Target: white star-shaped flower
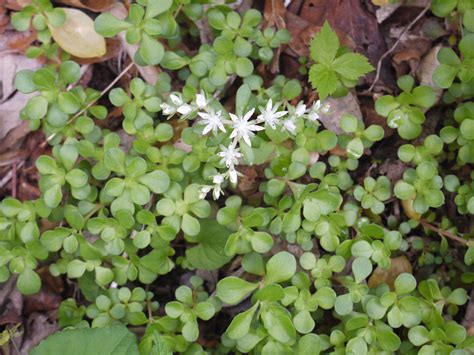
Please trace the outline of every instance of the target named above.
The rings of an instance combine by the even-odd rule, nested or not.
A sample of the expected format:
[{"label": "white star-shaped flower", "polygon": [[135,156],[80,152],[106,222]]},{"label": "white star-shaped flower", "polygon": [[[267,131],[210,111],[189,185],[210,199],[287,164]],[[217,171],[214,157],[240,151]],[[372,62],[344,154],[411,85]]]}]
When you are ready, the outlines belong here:
[{"label": "white star-shaped flower", "polygon": [[205,109],[207,106],[208,105],[205,94],[202,92],[196,95],[196,101],[195,99],[196,104],[199,109]]},{"label": "white star-shaped flower", "polygon": [[320,117],[320,113],[322,105],[321,104],[320,100],[317,100],[313,105],[309,111],[308,118],[311,121],[317,121]]},{"label": "white star-shaped flower", "polygon": [[230,184],[236,185],[238,181],[238,175],[243,175],[237,171],[233,166],[228,172],[230,182],[232,183]]},{"label": "white star-shaped flower", "polygon": [[283,128],[287,131],[292,134],[295,134],[296,130],[296,126],[293,120],[291,118],[286,120],[283,123]]},{"label": "white star-shaped flower", "polygon": [[237,148],[232,144],[228,147],[226,147],[222,145],[220,146],[221,150],[218,154],[218,156],[222,157],[221,163],[226,165],[226,167],[230,168],[237,164],[238,164],[238,158],[242,157],[242,154],[240,153],[238,148]]},{"label": "white star-shaped flower", "polygon": [[271,98],[267,103],[266,108],[259,107],[261,113],[262,114],[257,117],[257,121],[260,122],[264,122],[268,124],[272,129],[275,129],[276,127],[280,122],[279,118],[287,114],[287,111],[283,111],[277,112],[278,111],[279,105],[274,106],[273,108],[273,103]]},{"label": "white star-shaped flower", "polygon": [[252,109],[243,116],[238,116],[234,114],[229,114],[232,121],[233,126],[233,130],[229,138],[235,138],[238,140],[242,138],[247,145],[251,146],[251,138],[255,135],[253,131],[259,131],[265,129],[262,127],[257,125],[255,120],[248,121],[254,113],[255,109]]},{"label": "white star-shaped flower", "polygon": [[172,94],[171,93],[169,97],[171,101],[175,106],[176,107],[175,112],[177,111],[179,113],[183,115],[186,115],[192,112],[192,107],[184,102],[180,95]]},{"label": "white star-shaped flower", "polygon": [[199,199],[203,200],[211,190],[214,187],[207,185],[202,185],[199,191]]},{"label": "white star-shaped flower", "polygon": [[306,106],[302,101],[300,102],[299,102],[295,110],[294,114],[296,117],[300,117],[304,115],[306,112]]},{"label": "white star-shaped flower", "polygon": [[225,133],[225,128],[222,121],[222,116],[221,111],[215,112],[211,110],[208,113],[204,112],[199,112],[198,115],[203,119],[198,122],[198,124],[205,125],[203,132],[204,135],[210,132],[211,130],[215,135],[219,129],[220,130]]},{"label": "white star-shaped flower", "polygon": [[162,103],[160,106],[162,110],[163,114],[168,115],[174,115],[176,112],[176,108],[173,106],[167,103]]}]

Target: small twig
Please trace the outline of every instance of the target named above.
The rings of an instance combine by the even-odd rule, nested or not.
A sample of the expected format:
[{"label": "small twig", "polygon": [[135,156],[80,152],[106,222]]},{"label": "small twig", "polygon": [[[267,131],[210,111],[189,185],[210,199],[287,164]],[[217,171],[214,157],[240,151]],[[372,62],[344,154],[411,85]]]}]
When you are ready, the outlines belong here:
[{"label": "small twig", "polygon": [[448,231],[439,228],[431,224],[427,221],[422,219],[423,220],[420,220],[421,225],[437,233],[441,236],[443,236],[458,242],[468,247],[470,246],[470,242]]},{"label": "small twig", "polygon": [[372,91],[375,85],[378,81],[380,77],[382,63],[384,59],[394,51],[403,38],[406,33],[422,18],[431,7],[431,2],[429,2],[429,4],[420,13],[401,33],[399,37],[392,47],[386,52],[381,56],[377,64],[376,76],[373,82],[367,91],[369,92]]},{"label": "small twig", "polygon": [[[131,69],[131,68],[136,64],[132,61],[127,67],[123,69],[121,73],[106,87],[95,100],[93,100],[71,118],[67,123],[68,124],[69,124],[75,120],[76,118],[80,116],[85,112],[93,105],[105,94]],[[46,142],[48,142],[54,138],[57,134],[58,133],[52,133],[46,140]]]}]

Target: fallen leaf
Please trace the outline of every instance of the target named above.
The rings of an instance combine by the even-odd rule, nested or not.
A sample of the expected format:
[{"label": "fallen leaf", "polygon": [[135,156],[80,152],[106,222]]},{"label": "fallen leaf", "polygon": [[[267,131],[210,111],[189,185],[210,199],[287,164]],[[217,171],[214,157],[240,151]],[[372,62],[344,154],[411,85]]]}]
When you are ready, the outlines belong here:
[{"label": "fallen leaf", "polygon": [[104,62],[114,58],[118,57],[123,48],[121,39],[116,38],[105,38],[106,44],[106,53],[100,57],[84,58],[78,58],[74,57],[73,59],[79,64],[91,64]]},{"label": "fallen leaf", "polygon": [[[377,21],[379,24],[381,23],[391,16],[401,5],[400,3],[393,4],[389,4],[387,0],[372,0],[372,2],[376,5],[383,6],[376,10],[376,15]],[[384,6],[379,4],[374,3],[377,1],[378,2],[385,2]]]},{"label": "fallen leaf", "polygon": [[306,0],[300,11],[300,16],[311,23],[318,26],[322,26],[326,20],[330,23],[333,28],[342,32],[352,39],[355,44],[355,50],[367,56],[374,66],[386,50],[386,44],[380,32],[376,18],[363,7],[363,2],[359,0]]},{"label": "fallen leaf", "polygon": [[61,3],[73,6],[87,9],[93,11],[98,12],[106,10],[110,8],[111,6],[115,1],[116,0],[58,0],[59,3]]},{"label": "fallen leaf", "polygon": [[[0,55],[0,81],[1,85],[0,94],[0,103],[5,102],[16,90],[14,86],[14,80],[16,73],[22,70],[27,69],[33,70],[37,69],[41,64],[37,60],[28,58],[23,55],[19,55],[11,53],[7,53],[4,55]],[[0,140],[2,137],[2,131],[0,128]]]},{"label": "fallen leaf", "polygon": [[81,58],[90,58],[103,56],[106,52],[106,43],[104,38],[97,33],[94,28],[94,22],[90,17],[80,10],[68,8],[63,8],[66,14],[66,19],[62,26],[56,28],[51,26],[50,29],[52,36],[61,48],[74,56]]},{"label": "fallen leaf", "polygon": [[442,97],[443,90],[434,84],[432,77],[435,70],[440,64],[437,58],[438,52],[443,46],[439,45],[434,47],[423,57],[416,73],[421,85],[426,85],[432,87],[435,91],[438,99]]},{"label": "fallen leaf", "polygon": [[395,258],[391,258],[391,264],[389,268],[385,270],[379,267],[376,268],[368,280],[368,284],[369,288],[374,288],[383,283],[388,284],[391,289],[393,289],[394,281],[400,274],[405,273],[412,273],[412,266],[410,262],[406,256],[402,256]]},{"label": "fallen leaf", "polygon": [[360,120],[362,120],[362,115],[359,103],[357,98],[351,90],[346,96],[338,98],[329,97],[323,102],[329,106],[329,111],[327,114],[321,113],[319,121],[320,120],[326,128],[338,134],[342,134],[344,132],[340,129],[339,122],[341,117],[345,114],[352,114]]},{"label": "fallen leaf", "polygon": [[[309,56],[309,44],[316,33],[321,29],[321,25],[316,25],[291,12],[287,11],[285,14],[285,18],[286,26],[292,35],[290,42],[285,48],[285,52],[296,57],[305,56]],[[355,43],[344,33],[337,28],[334,28],[342,44],[352,49],[355,49]]]}]

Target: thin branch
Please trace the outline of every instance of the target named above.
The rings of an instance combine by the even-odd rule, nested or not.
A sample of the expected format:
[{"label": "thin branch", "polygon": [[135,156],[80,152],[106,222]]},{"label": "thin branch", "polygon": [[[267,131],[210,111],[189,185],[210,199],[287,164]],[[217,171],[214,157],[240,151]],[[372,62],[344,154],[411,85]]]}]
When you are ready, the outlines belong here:
[{"label": "thin branch", "polygon": [[429,3],[412,22],[402,31],[399,37],[392,47],[386,52],[381,56],[377,64],[377,67],[376,76],[373,82],[370,87],[369,86],[368,92],[372,91],[375,85],[378,81],[380,77],[381,68],[383,60],[394,51],[405,35],[426,13],[431,7],[431,2],[429,2]]},{"label": "thin branch", "polygon": [[[132,61],[127,67],[123,69],[121,73],[106,87],[95,100],[93,100],[71,118],[71,119],[66,123],[69,124],[75,120],[76,118],[80,116],[85,112],[92,106],[105,94],[130,70],[130,69],[136,64]],[[48,137],[46,141],[48,142],[54,138],[57,134],[58,133],[53,133]]]},{"label": "thin branch", "polygon": [[468,247],[470,246],[470,242],[448,231],[439,228],[431,224],[427,221],[422,219],[423,220],[420,220],[421,225],[437,233],[441,236],[443,236],[455,241],[456,241]]}]

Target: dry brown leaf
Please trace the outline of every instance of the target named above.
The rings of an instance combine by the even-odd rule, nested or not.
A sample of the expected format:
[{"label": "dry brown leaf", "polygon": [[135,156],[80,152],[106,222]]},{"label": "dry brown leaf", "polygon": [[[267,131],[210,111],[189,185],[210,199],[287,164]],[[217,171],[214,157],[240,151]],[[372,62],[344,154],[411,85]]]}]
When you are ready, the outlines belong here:
[{"label": "dry brown leaf", "polygon": [[84,8],[95,12],[99,12],[104,11],[108,9],[112,6],[112,4],[116,2],[115,0],[58,0],[59,3],[61,3],[72,6],[77,7]]},{"label": "dry brown leaf", "polygon": [[385,42],[379,30],[376,18],[364,8],[362,0],[306,0],[303,5],[300,12],[300,16],[311,23],[318,26],[322,26],[326,20],[330,23],[333,28],[342,32],[352,39],[356,46],[354,50],[367,56],[374,66],[386,50]]},{"label": "dry brown leaf", "polygon": [[[22,70],[27,69],[36,70],[41,64],[36,60],[27,58],[23,55],[18,55],[9,53],[2,55],[0,53],[0,80],[1,84],[0,99],[0,103],[5,102],[13,93],[16,90],[14,86],[14,80],[16,73]],[[0,139],[1,137],[1,129],[0,132]]]},{"label": "dry brown leaf", "polygon": [[442,97],[443,90],[434,84],[433,79],[432,80],[434,70],[438,67],[440,63],[437,58],[438,52],[443,46],[439,45],[432,48],[422,59],[417,72],[417,76],[419,80],[421,85],[427,85],[431,87],[435,90],[438,99]]},{"label": "dry brown leaf", "polygon": [[[3,151],[12,146],[26,134],[24,128],[15,129],[25,123],[20,119],[19,114],[26,104],[27,100],[33,95],[25,95],[18,92],[15,93],[14,80],[16,73],[21,70],[28,69],[34,70],[41,66],[37,60],[27,58],[23,56],[9,53],[0,57],[0,82],[1,86],[0,107],[0,140],[2,140],[0,151]],[[12,138],[7,146],[6,139],[10,132],[21,133],[14,137],[9,137]]]},{"label": "dry brown leaf", "polygon": [[405,273],[412,273],[412,266],[408,259],[404,255],[396,258],[392,258],[390,267],[388,269],[384,270],[379,267],[376,268],[368,280],[368,284],[369,288],[374,288],[383,283],[388,284],[391,289],[393,289],[394,281],[400,274]]},{"label": "dry brown leaf", "polygon": [[325,100],[325,103],[329,105],[330,109],[327,114],[321,113],[319,121],[320,120],[326,128],[338,134],[342,134],[344,132],[340,129],[339,124],[340,118],[345,114],[352,114],[360,120],[362,120],[362,115],[359,103],[357,98],[351,90],[347,95],[343,97],[337,98],[330,97]]},{"label": "dry brown leaf", "polygon": [[67,8],[63,8],[66,14],[66,21],[59,27],[50,27],[50,29],[52,36],[59,46],[69,53],[76,57],[83,58],[91,58],[104,56],[106,52],[106,46],[105,39],[94,30],[94,21],[82,11],[75,9]]}]

